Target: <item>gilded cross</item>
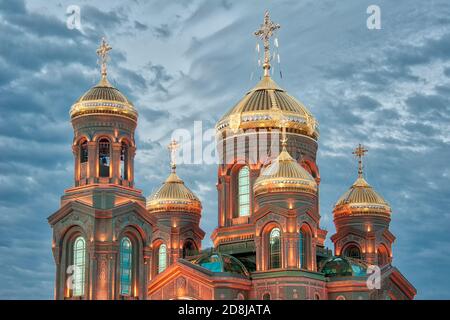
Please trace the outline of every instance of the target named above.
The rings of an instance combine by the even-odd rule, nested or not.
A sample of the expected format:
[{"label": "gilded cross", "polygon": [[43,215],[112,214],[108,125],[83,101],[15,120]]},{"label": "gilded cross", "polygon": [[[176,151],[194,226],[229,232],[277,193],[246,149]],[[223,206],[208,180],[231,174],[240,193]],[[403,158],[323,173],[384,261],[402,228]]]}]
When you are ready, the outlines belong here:
[{"label": "gilded cross", "polygon": [[101,65],[101,71],[102,77],[106,77],[107,73],[107,66],[106,66],[108,58],[108,53],[112,48],[106,41],[104,37],[103,36],[100,46],[97,50],[96,52],[99,57],[99,61]]},{"label": "gilded cross", "polygon": [[368,151],[363,145],[359,144],[358,146],[352,154],[354,154],[358,159],[358,174],[361,178],[363,174],[363,168],[362,159]]},{"label": "gilded cross", "polygon": [[254,35],[258,37],[263,41],[264,47],[264,62],[263,67],[265,76],[269,76],[270,62],[270,38],[273,34],[274,31],[280,28],[280,25],[275,23],[270,20],[269,12],[267,11],[265,12],[264,21],[262,25],[261,23],[260,29],[254,32]]},{"label": "gilded cross", "polygon": [[180,145],[179,144],[175,139],[172,139],[168,146],[169,152],[170,150],[171,163],[171,167],[173,171],[176,169],[176,152],[179,148]]},{"label": "gilded cross", "polygon": [[282,116],[280,121],[279,124],[281,128],[282,132],[282,137],[281,142],[283,147],[286,147],[288,138],[287,140],[286,128],[288,123],[288,119],[286,117]]}]

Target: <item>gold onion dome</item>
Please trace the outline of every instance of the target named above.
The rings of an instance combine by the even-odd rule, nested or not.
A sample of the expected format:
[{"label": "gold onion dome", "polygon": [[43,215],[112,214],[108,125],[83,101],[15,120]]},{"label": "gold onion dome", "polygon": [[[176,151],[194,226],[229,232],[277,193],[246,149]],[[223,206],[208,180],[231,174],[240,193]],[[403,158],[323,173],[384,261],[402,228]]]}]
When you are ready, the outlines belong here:
[{"label": "gold onion dome", "polygon": [[255,182],[254,187],[254,192],[256,196],[264,193],[281,192],[301,192],[313,194],[317,194],[317,183],[307,170],[302,167],[296,160],[291,157],[284,145],[282,151],[275,160],[270,163],[267,167],[262,170],[260,175]]},{"label": "gold onion dome", "polygon": [[216,126],[216,130],[221,130],[230,129],[234,131],[241,129],[272,128],[277,126],[281,116],[287,119],[287,128],[318,140],[319,134],[318,122],[303,104],[290,95],[275,82],[270,76],[270,63],[271,57],[269,45],[269,41],[274,31],[281,27],[277,24],[275,24],[270,20],[268,12],[266,12],[264,22],[259,30],[255,32],[255,35],[261,38],[264,44],[264,61],[263,65],[264,75],[258,84],[252,89],[228,112],[219,120]]},{"label": "gold onion dome", "polygon": [[362,158],[367,151],[362,145],[359,145],[353,153],[359,158],[359,162],[358,177],[348,191],[343,195],[339,199],[335,205],[333,212],[335,217],[345,216],[352,215],[350,216],[361,215],[373,215],[390,216],[391,212],[391,209],[389,205],[368,183],[363,177],[362,162]]},{"label": "gold onion dome", "polygon": [[106,114],[122,116],[136,121],[138,116],[137,112],[133,105],[118,89],[111,85],[107,78],[106,64],[108,51],[112,48],[106,43],[105,39],[102,39],[102,43],[97,51],[101,64],[101,72],[102,74],[100,82],[95,86],[90,89],[77,100],[71,108],[70,115],[72,119],[80,116],[98,114]]},{"label": "gold onion dome", "polygon": [[153,194],[147,198],[146,206],[148,211],[153,213],[177,211],[197,213],[200,214],[202,208],[201,203],[197,196],[187,187],[185,185],[182,179],[180,179],[176,173],[176,167],[174,159],[174,153],[179,144],[175,141],[173,141],[168,145],[171,152],[172,158],[171,164],[172,170],[169,176],[158,190]]}]

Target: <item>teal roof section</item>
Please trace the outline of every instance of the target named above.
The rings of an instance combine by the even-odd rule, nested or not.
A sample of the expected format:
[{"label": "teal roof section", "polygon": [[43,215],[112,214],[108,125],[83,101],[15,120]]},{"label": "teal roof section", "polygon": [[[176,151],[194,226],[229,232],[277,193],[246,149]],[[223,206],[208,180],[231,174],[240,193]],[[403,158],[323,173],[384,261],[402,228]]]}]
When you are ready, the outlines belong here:
[{"label": "teal roof section", "polygon": [[211,271],[215,273],[223,273],[221,272],[230,273],[235,273],[240,274],[246,277],[250,277],[250,274],[244,265],[236,258],[230,255],[216,252],[213,252],[196,259],[192,262]]},{"label": "teal roof section", "polygon": [[326,277],[349,277],[347,276],[363,277],[367,276],[367,265],[365,262],[358,260],[345,257],[331,257],[324,262],[320,270]]}]

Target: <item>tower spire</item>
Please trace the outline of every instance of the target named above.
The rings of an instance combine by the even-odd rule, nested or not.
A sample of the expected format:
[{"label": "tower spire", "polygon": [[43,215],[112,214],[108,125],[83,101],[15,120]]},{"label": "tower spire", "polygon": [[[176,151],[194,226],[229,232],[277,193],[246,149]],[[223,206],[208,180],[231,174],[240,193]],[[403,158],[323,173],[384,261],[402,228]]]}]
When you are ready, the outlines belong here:
[{"label": "tower spire", "polygon": [[179,148],[180,145],[179,144],[175,139],[172,139],[168,146],[169,152],[170,150],[171,165],[171,169],[174,174],[176,171],[176,152]]},{"label": "tower spire", "polygon": [[362,160],[365,155],[368,151],[363,145],[359,144],[355,150],[351,153],[354,154],[358,159],[358,177],[361,178],[363,177],[363,165]]},{"label": "tower spire", "polygon": [[107,70],[108,52],[113,48],[106,42],[105,37],[103,37],[100,45],[96,52],[99,58],[99,62],[101,66],[101,69],[102,81],[106,80],[107,74]]},{"label": "tower spire", "polygon": [[270,62],[270,38],[273,34],[274,31],[280,28],[280,25],[275,23],[270,20],[269,12],[267,9],[265,12],[263,25],[262,23],[259,29],[253,33],[263,41],[264,47],[264,62],[263,64],[264,76],[269,76],[269,71],[271,67]]}]

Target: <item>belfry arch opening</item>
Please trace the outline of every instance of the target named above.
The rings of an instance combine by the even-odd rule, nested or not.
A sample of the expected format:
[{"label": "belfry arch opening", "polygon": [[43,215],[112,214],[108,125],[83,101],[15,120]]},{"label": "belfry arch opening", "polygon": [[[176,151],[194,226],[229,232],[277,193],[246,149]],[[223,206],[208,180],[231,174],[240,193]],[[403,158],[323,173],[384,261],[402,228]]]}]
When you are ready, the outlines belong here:
[{"label": "belfry arch opening", "polygon": [[350,244],[345,248],[343,252],[345,257],[347,257],[355,259],[362,259],[362,256],[360,248],[355,244]]},{"label": "belfry arch opening", "polygon": [[99,166],[99,176],[102,177],[110,177],[110,167],[111,153],[110,142],[107,138],[103,138],[101,139],[100,139],[98,144]]},{"label": "belfry arch opening", "polygon": [[124,180],[128,180],[128,168],[129,164],[128,161],[129,147],[128,143],[124,142],[121,143],[120,163],[120,178]]}]

